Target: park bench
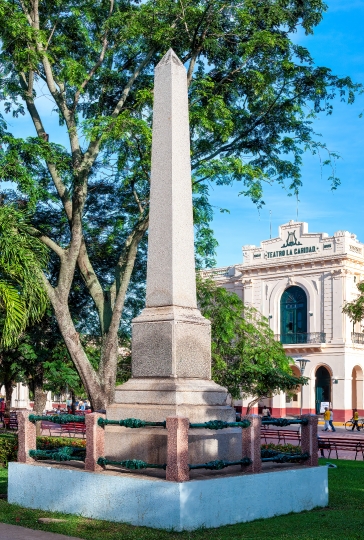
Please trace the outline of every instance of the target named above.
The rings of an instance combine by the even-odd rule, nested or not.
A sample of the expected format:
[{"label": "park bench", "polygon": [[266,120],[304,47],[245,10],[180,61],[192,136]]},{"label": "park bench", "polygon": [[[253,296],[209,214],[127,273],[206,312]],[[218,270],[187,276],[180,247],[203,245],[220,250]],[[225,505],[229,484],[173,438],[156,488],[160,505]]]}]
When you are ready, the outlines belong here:
[{"label": "park bench", "polygon": [[3,420],[3,424],[5,429],[9,429],[15,431],[19,430],[18,429],[18,423],[17,416],[15,412],[11,412],[10,414],[10,418],[8,417],[4,417]]},{"label": "park bench", "polygon": [[49,436],[54,436],[61,435],[62,433],[61,426],[52,422],[45,421],[41,421],[41,429],[42,435],[44,430],[48,430],[49,432]]},{"label": "park bench", "polygon": [[351,451],[355,452],[355,460],[357,459],[357,455],[361,453],[364,461],[364,440],[358,439],[338,437],[333,438],[325,437],[320,437],[318,440],[319,449],[325,450],[325,449],[329,451],[328,457],[329,459],[332,451],[336,452],[336,459],[338,459],[338,451]]},{"label": "park bench", "polygon": [[71,423],[63,424],[61,426],[61,432],[64,433],[68,433],[71,437],[71,433],[73,436],[80,435],[84,438],[86,433],[86,427],[85,423],[79,422],[69,422]]},{"label": "park bench", "polygon": [[266,429],[264,426],[261,431],[261,437],[264,438],[266,445],[268,440],[277,440],[279,445],[281,443],[286,444],[286,441],[297,441],[299,445],[301,441],[301,436],[299,430],[271,429]]}]

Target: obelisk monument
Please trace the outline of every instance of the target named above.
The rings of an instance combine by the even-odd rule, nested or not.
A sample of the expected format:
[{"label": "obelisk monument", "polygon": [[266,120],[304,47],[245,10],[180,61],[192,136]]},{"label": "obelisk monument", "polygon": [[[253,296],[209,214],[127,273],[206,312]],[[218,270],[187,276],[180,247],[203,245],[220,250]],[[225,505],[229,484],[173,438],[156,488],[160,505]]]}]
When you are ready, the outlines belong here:
[{"label": "obelisk monument", "polygon": [[[193,422],[203,422],[214,419],[235,421],[235,411],[226,404],[227,390],[211,381],[211,342],[210,321],[203,317],[197,307],[195,270],[188,100],[186,69],[171,48],[156,67],[155,76],[153,116],[150,215],[148,247],[146,307],[140,315],[132,321],[132,378],[116,389],[115,403],[107,408],[107,418],[112,419],[138,418],[149,421],[163,421],[168,416],[186,416]],[[121,459],[132,458],[164,461],[166,435],[164,429],[133,429],[108,426],[106,430],[106,455]],[[190,453],[195,460],[209,459],[219,447],[219,459],[234,459],[241,454],[240,436],[235,428],[220,433],[205,433],[209,430],[192,430]]]}]

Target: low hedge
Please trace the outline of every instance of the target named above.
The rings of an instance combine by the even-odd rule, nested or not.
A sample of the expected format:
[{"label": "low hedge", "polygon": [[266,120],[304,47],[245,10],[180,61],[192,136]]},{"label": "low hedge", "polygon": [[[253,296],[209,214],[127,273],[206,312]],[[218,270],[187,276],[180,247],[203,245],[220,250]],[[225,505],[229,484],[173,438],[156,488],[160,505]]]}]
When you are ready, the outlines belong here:
[{"label": "low hedge", "polygon": [[7,467],[9,461],[17,461],[18,439],[16,434],[0,434],[0,466]]},{"label": "low hedge", "polygon": [[262,450],[272,450],[276,451],[280,453],[295,454],[302,454],[302,450],[300,446],[289,444],[278,444],[270,443],[268,444],[262,444],[261,447]]},{"label": "low hedge", "polygon": [[50,448],[58,448],[68,446],[68,447],[85,448],[86,446],[86,439],[71,438],[61,437],[41,436],[37,438],[37,449],[42,450],[46,450]]},{"label": "low hedge", "polygon": [[[0,466],[7,467],[9,461],[17,461],[18,439],[16,434],[1,433],[0,436]],[[82,439],[72,438],[39,436],[36,442],[37,449],[43,450],[68,446],[80,448],[86,448],[86,441]]]}]

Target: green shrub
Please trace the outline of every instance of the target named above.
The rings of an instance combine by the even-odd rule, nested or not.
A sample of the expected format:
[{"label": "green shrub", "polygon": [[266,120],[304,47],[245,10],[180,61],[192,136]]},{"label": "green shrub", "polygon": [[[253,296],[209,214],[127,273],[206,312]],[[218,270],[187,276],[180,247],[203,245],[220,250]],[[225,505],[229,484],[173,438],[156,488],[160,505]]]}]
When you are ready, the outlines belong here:
[{"label": "green shrub", "polygon": [[17,435],[13,434],[0,434],[0,466],[7,467],[9,461],[16,461],[17,459],[18,442]]},{"label": "green shrub", "polygon": [[[9,461],[17,461],[18,439],[16,434],[2,433],[4,434],[0,434],[0,467],[7,467]],[[44,450],[63,447],[67,446],[79,448],[86,448],[86,440],[76,438],[54,437],[41,436],[37,438],[36,445],[37,449]]]},{"label": "green shrub", "polygon": [[41,450],[45,450],[53,448],[58,448],[68,446],[68,447],[85,448],[86,446],[86,440],[77,438],[56,437],[48,436],[41,436],[37,438],[37,449]]},{"label": "green shrub", "polygon": [[280,453],[295,454],[301,454],[302,450],[300,446],[289,444],[278,444],[270,443],[268,444],[262,444],[261,447],[262,450],[272,450],[276,451]]}]

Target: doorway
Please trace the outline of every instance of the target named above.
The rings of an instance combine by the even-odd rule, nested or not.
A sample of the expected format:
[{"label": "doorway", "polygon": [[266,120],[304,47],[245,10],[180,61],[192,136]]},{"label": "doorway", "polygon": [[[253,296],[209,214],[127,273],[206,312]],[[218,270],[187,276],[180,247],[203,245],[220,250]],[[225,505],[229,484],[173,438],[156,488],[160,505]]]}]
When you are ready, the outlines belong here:
[{"label": "doorway", "polygon": [[320,414],[321,403],[323,402],[331,404],[331,377],[330,373],[326,367],[322,366],[317,369],[316,373],[315,394],[315,404],[316,414]]}]

